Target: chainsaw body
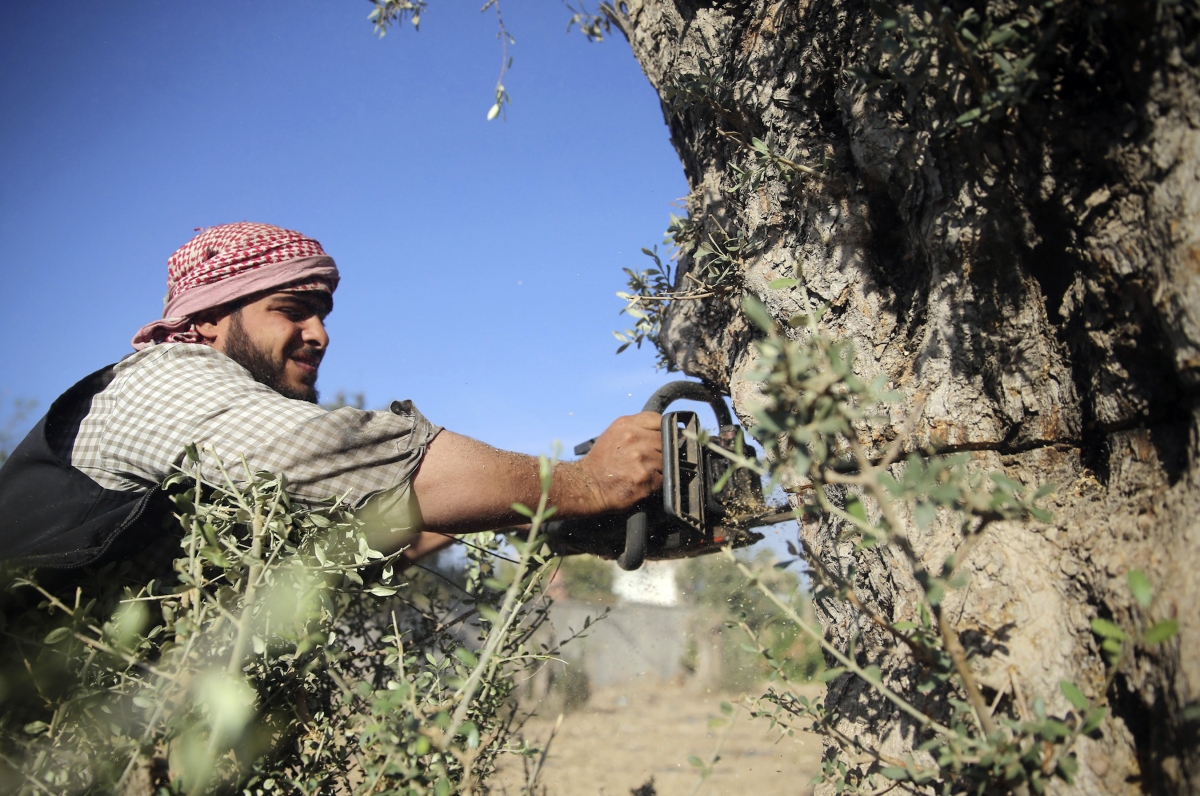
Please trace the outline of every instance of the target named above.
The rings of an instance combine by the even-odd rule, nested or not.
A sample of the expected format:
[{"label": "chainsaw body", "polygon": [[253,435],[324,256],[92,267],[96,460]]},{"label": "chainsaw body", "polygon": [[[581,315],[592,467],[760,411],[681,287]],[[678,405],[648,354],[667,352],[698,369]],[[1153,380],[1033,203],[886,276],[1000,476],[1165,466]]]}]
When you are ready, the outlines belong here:
[{"label": "chainsaw body", "polygon": [[[738,470],[727,477],[720,490],[713,490],[732,465],[728,459],[698,443],[701,426],[697,413],[691,411],[676,411],[662,414],[663,490],[639,502],[630,510],[593,517],[549,522],[545,530],[545,540],[555,555],[591,554],[610,559],[616,558],[623,569],[635,570],[646,560],[682,558],[715,552],[725,546],[743,547],[764,537],[750,530],[768,511],[759,478],[749,470]],[[733,422],[723,400],[704,385],[693,382],[673,382],[658,390],[646,404],[646,411],[662,412],[670,402],[682,398],[707,401],[718,415],[719,432],[710,442],[731,452],[741,449],[743,430]],[[595,440],[590,440],[574,448],[577,455],[585,455]]]}]

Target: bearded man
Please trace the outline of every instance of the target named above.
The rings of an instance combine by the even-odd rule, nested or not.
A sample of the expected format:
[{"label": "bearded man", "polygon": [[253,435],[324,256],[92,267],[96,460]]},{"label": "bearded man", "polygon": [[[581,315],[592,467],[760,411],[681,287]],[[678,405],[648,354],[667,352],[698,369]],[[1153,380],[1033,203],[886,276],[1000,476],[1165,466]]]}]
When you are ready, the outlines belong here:
[{"label": "bearded man", "polygon": [[[0,558],[41,567],[76,567],[130,555],[161,536],[167,505],[159,484],[184,463],[186,445],[203,448],[202,477],[214,483],[224,482],[216,461],[247,462],[251,470],[286,474],[291,497],[309,505],[337,495],[379,529],[375,546],[387,553],[407,544],[406,558],[413,561],[447,544],[448,535],[507,526],[525,521],[510,508],[515,503],[536,504],[541,493],[536,458],[502,451],[431,424],[409,401],[394,401],[387,412],[344,407],[330,411],[317,406],[315,383],[330,340],[324,326],[340,276],[335,263],[311,237],[270,225],[244,222],[205,229],[169,258],[164,317],[141,328],[131,340],[136,353],[83,379],[59,398],[0,469]],[[652,412],[616,419],[581,461],[556,464],[550,497],[561,518],[584,517],[627,508],[661,487],[660,416]]]}]

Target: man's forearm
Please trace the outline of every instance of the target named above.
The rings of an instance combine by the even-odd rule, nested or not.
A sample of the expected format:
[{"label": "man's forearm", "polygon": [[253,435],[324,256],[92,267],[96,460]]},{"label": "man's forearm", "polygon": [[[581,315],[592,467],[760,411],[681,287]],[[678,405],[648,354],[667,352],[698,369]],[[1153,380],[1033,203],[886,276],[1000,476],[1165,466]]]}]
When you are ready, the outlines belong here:
[{"label": "man's forearm", "polygon": [[[414,481],[414,492],[421,509],[425,529],[449,533],[465,533],[522,523],[526,518],[511,509],[514,502],[536,507],[541,495],[538,460],[531,456],[503,451],[450,431],[442,431],[430,444]],[[647,414],[620,419],[603,434],[585,459],[575,462],[559,462],[555,467],[549,499],[560,517],[588,516],[626,507],[661,485],[661,448],[657,433],[657,416]]]},{"label": "man's forearm", "polygon": [[[431,444],[414,482],[414,486],[426,530],[447,533],[464,533],[507,526],[523,522],[526,518],[512,509],[514,502],[534,508],[539,503],[541,492],[538,458],[501,450],[452,432],[442,431]],[[596,503],[595,491],[578,462],[556,463],[549,502],[558,508],[558,516],[581,516],[593,511]]]}]

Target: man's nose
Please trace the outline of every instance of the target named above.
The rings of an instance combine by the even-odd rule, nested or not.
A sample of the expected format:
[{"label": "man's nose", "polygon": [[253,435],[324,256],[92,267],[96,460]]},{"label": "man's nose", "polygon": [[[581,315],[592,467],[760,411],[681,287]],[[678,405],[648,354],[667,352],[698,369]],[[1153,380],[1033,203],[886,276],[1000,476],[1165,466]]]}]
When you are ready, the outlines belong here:
[{"label": "man's nose", "polygon": [[303,322],[301,334],[305,344],[317,347],[323,349],[327,348],[329,341],[329,337],[322,320],[314,314]]}]

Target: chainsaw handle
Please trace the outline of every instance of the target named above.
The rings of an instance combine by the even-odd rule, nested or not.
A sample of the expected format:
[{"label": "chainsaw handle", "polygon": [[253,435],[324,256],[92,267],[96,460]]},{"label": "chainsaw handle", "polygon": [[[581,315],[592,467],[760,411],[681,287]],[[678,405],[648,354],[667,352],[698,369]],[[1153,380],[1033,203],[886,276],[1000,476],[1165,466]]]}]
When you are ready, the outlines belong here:
[{"label": "chainsaw handle", "polygon": [[646,510],[636,512],[628,517],[626,523],[626,541],[625,550],[618,559],[618,564],[624,571],[632,571],[640,568],[644,561],[648,539],[648,516]]},{"label": "chainsaw handle", "polygon": [[643,410],[661,414],[669,404],[677,400],[692,400],[708,403],[715,413],[720,427],[732,425],[732,417],[721,395],[704,383],[679,380],[667,383],[654,392],[644,405]]},{"label": "chainsaw handle", "polygon": [[[721,427],[732,425],[732,417],[721,396],[705,384],[680,380],[668,383],[654,392],[644,405],[643,410],[661,414],[667,406],[677,400],[693,400],[708,403],[712,408]],[[645,558],[649,535],[648,516],[644,509],[630,515],[626,522],[626,539],[624,551],[618,559],[618,564],[624,571],[632,571],[641,567]],[[663,450],[665,471],[665,458],[668,454],[664,430],[664,443]]]}]

